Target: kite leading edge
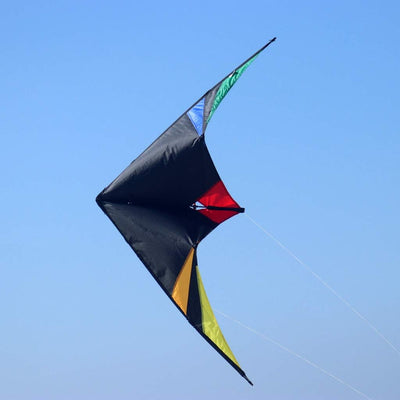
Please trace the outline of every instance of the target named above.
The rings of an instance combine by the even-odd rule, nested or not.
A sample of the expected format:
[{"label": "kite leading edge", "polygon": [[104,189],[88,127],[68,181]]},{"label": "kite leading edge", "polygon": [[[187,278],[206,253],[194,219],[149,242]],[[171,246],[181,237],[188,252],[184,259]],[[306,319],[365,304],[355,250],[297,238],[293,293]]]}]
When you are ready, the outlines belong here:
[{"label": "kite leading edge", "polygon": [[221,223],[233,216],[244,211],[228,192],[216,169],[206,146],[204,136],[207,125],[218,106],[234,84],[259,53],[275,40],[274,38],[212,88],[181,116],[136,159],[107,187],[97,196],[96,201],[103,211],[110,219],[164,291],[191,324],[216,351],[252,385],[233,354],[222,333],[211,307],[201,280],[197,260],[197,247],[201,240]]}]

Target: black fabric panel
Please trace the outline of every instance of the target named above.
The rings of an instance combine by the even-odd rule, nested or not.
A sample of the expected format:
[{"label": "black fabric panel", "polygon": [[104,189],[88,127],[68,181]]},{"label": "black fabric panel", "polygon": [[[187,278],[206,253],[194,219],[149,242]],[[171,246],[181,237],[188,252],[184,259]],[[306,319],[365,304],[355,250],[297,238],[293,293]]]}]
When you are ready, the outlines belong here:
[{"label": "black fabric panel", "polygon": [[106,214],[112,221],[146,267],[170,297],[175,281],[191,248],[199,242],[218,225],[192,209],[179,210],[175,209],[159,209],[148,207],[104,202],[98,197],[98,203]]},{"label": "black fabric panel", "polygon": [[198,135],[186,113],[162,135],[118,176],[102,193],[103,200],[111,202],[124,203],[130,202],[137,205],[166,206],[188,206],[193,203],[204,193],[220,179],[212,161],[204,141],[204,136]]},{"label": "black fabric panel", "polygon": [[193,258],[193,264],[191,274],[187,312],[187,318],[190,323],[197,329],[201,329],[202,325],[202,318],[200,298],[198,286],[198,282],[197,278],[196,267],[198,265],[197,260],[197,248]]},{"label": "black fabric panel", "polygon": [[222,83],[222,80],[220,83],[215,86],[206,93],[205,99],[205,103],[203,116],[204,120],[204,129],[206,129],[207,125],[207,121],[213,104],[217,93]]}]

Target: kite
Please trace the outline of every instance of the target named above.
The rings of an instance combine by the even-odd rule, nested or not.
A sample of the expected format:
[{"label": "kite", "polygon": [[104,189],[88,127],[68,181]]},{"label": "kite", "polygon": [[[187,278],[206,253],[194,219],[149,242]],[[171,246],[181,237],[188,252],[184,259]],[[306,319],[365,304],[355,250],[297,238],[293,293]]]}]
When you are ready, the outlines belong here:
[{"label": "kite", "polygon": [[244,210],[229,194],[215,167],[205,143],[205,130],[213,114],[230,89],[259,53],[275,40],[274,38],[207,92],[163,133],[108,186],[97,196],[96,201],[103,211],[110,219],[163,290],[194,328],[242,377],[252,384],[240,366],[223,335],[208,300],[199,272],[197,260],[197,248],[200,242],[221,223]]}]

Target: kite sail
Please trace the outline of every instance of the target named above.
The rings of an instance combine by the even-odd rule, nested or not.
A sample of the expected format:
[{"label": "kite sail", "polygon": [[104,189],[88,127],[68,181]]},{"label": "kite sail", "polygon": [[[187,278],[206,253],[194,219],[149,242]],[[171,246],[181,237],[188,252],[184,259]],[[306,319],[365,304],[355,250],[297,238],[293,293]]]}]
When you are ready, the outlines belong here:
[{"label": "kite sail", "polygon": [[210,90],[182,115],[137,158],[108,186],[97,196],[96,201],[103,211],[110,219],[160,286],[189,322],[217,352],[251,384],[224,338],[210,305],[200,275],[197,260],[197,246],[210,232],[227,219],[244,211],[230,195],[216,170],[205,143],[205,131],[208,123],[222,100],[241,75],[261,51],[276,39],[274,38]]}]

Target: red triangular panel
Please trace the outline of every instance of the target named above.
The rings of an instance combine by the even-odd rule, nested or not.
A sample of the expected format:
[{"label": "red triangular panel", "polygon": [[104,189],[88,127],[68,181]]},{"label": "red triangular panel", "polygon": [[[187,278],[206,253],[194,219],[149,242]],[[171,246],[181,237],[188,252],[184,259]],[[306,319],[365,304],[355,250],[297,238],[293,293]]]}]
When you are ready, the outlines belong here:
[{"label": "red triangular panel", "polygon": [[[197,201],[206,207],[211,206],[215,207],[219,207],[240,208],[238,204],[231,196],[227,190],[223,182],[220,180],[198,199]],[[238,213],[237,211],[227,210],[218,210],[200,209],[198,211],[213,221],[217,223],[221,223],[226,220]]]}]

